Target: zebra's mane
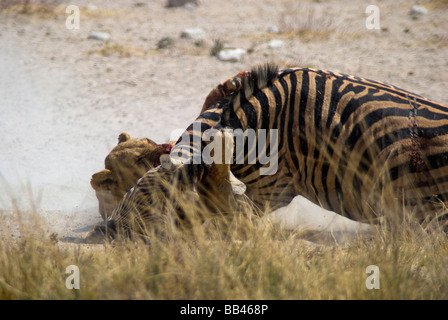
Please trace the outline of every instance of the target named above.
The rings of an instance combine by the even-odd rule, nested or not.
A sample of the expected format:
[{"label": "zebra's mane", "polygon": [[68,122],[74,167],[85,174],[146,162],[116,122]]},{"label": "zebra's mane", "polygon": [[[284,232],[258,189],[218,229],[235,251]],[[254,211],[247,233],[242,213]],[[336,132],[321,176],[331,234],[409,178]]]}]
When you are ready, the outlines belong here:
[{"label": "zebra's mane", "polygon": [[239,89],[230,96],[223,100],[223,112],[221,118],[221,124],[224,126],[232,126],[232,122],[237,118],[233,115],[240,107],[240,106],[250,99],[256,94],[268,86],[279,77],[279,67],[274,64],[265,64],[253,67],[251,71],[244,74],[241,79]]},{"label": "zebra's mane", "polygon": [[262,90],[271,84],[278,77],[279,71],[279,67],[274,64],[265,64],[253,67],[251,71],[244,76],[241,80],[241,87],[239,91],[244,97],[240,97],[248,100],[253,96],[259,91]]}]

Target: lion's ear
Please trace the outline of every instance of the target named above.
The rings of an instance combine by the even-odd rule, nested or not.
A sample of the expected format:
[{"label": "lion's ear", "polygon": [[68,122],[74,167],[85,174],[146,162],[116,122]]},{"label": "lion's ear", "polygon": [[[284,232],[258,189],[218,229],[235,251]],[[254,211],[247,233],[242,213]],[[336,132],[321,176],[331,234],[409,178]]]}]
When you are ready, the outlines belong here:
[{"label": "lion's ear", "polygon": [[126,133],[121,133],[118,138],[118,144],[119,144],[123,142],[127,141],[131,139],[130,135]]},{"label": "lion's ear", "polygon": [[111,171],[107,169],[105,169],[92,175],[92,177],[90,183],[93,189],[97,191],[111,190],[111,186],[115,183],[115,180],[113,176]]}]

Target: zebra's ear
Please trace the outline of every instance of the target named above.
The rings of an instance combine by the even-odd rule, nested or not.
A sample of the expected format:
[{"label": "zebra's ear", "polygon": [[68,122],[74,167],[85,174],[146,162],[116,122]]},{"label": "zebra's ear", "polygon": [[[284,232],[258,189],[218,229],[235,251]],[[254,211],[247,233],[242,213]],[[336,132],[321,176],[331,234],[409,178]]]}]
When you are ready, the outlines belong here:
[{"label": "zebra's ear", "polygon": [[230,170],[229,172],[229,181],[232,189],[232,193],[235,195],[242,195],[245,193],[246,189],[246,185],[241,181],[236,178]]},{"label": "zebra's ear", "polygon": [[214,88],[211,91],[206,98],[203,105],[202,109],[200,113],[201,114],[211,106],[219,101],[224,98],[236,93],[241,87],[241,79],[250,73],[246,71],[243,71],[219,84]]}]

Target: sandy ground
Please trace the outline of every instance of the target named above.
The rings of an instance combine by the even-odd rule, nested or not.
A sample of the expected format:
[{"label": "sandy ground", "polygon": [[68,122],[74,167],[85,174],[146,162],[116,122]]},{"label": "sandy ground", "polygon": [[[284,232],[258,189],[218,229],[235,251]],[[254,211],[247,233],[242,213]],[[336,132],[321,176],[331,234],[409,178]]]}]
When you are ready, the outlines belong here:
[{"label": "sandy ground", "polygon": [[[61,5],[51,14],[19,14],[0,11],[0,218],[16,233],[17,227],[12,223],[13,209],[18,206],[23,213],[36,211],[44,221],[46,230],[62,236],[80,237],[94,224],[100,221],[96,200],[89,183],[91,174],[102,169],[105,156],[116,143],[119,133],[126,132],[135,137],[148,137],[160,143],[167,141],[175,130],[184,129],[197,115],[208,92],[218,83],[241,70],[246,70],[257,64],[275,61],[281,66],[310,66],[388,82],[448,105],[448,1],[420,1],[429,12],[412,17],[409,13],[415,1],[298,1],[276,0],[222,1],[214,0],[202,1],[198,7],[165,8],[165,1],[125,0],[118,1],[92,0],[70,3],[80,7],[80,29],[67,30],[65,7]],[[247,49],[248,53],[238,62],[224,62],[209,54],[217,38],[229,46]],[[334,222],[332,213],[323,213],[305,202],[301,207],[291,203],[291,208],[308,208],[307,214],[294,220],[297,224]],[[374,4],[380,9],[380,30],[366,28],[366,7]],[[180,38],[183,29],[200,26],[205,32],[205,38],[200,41]],[[112,38],[107,43],[87,38],[92,31],[108,32]],[[175,44],[159,50],[156,45],[163,37],[170,37]],[[283,46],[275,49],[269,46],[270,40],[283,40]],[[280,33],[269,32],[273,25],[280,29]]]}]

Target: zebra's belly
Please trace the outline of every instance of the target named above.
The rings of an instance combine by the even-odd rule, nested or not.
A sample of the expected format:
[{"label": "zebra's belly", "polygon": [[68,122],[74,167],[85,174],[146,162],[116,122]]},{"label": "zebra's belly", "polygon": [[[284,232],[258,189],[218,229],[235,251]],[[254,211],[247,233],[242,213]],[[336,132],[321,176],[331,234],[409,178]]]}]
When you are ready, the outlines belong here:
[{"label": "zebra's belly", "polygon": [[[389,215],[396,217],[406,214],[421,220],[429,216],[438,215],[445,207],[448,202],[448,152],[443,152],[448,144],[448,140],[444,135],[437,139],[420,138],[398,141],[387,148],[378,152],[377,150],[370,152],[375,156],[368,156],[356,162],[348,162],[342,175],[340,166],[329,170],[329,176],[334,178],[336,182],[326,184],[335,188],[328,188],[322,196],[321,203],[328,203],[326,208],[356,220],[363,221]],[[358,165],[364,161],[365,165]]]}]

